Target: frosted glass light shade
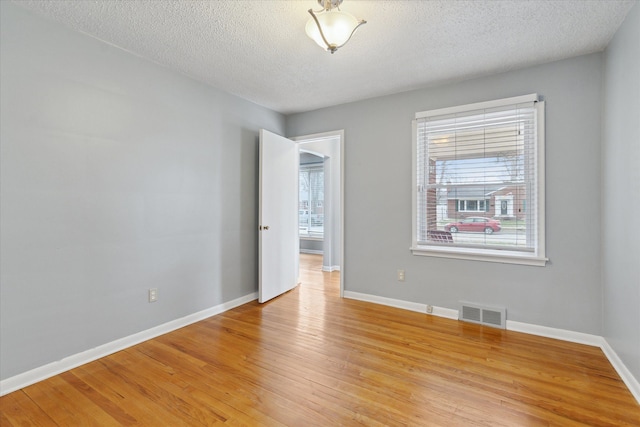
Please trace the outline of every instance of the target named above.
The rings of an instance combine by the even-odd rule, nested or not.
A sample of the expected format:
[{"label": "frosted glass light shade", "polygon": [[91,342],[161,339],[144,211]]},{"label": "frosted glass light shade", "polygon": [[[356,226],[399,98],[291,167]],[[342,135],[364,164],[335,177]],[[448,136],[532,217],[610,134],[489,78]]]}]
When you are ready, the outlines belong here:
[{"label": "frosted glass light shade", "polygon": [[360,23],[354,16],[348,13],[336,9],[319,13],[317,17],[329,46],[324,41],[316,23],[313,18],[308,21],[305,28],[306,34],[312,39],[321,47],[328,50],[332,47],[336,48],[341,46],[347,42],[355,29]]}]

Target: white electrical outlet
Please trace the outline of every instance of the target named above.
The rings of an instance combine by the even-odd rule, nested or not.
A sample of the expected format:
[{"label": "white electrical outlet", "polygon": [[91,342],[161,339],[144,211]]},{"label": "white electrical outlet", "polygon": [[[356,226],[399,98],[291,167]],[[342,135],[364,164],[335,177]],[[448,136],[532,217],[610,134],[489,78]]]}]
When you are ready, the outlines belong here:
[{"label": "white electrical outlet", "polygon": [[148,292],[148,301],[149,303],[154,302],[156,302],[158,298],[158,289],[156,288],[150,288]]},{"label": "white electrical outlet", "polygon": [[405,281],[405,271],[403,270],[397,270],[397,277],[398,281]]}]

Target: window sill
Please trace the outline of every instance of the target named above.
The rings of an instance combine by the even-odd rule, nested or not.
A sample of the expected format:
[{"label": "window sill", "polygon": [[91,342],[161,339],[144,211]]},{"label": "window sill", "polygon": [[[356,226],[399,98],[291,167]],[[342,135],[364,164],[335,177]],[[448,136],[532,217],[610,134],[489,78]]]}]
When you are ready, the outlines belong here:
[{"label": "window sill", "polygon": [[532,254],[514,251],[496,250],[490,250],[486,249],[481,251],[473,249],[456,247],[446,248],[442,246],[414,246],[411,249],[413,255],[467,260],[514,264],[544,267],[549,259]]}]

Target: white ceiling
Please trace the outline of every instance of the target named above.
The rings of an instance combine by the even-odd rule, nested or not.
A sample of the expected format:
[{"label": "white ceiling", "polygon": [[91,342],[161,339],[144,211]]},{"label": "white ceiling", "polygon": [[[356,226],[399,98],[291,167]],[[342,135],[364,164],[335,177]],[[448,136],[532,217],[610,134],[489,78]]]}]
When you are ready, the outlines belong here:
[{"label": "white ceiling", "polygon": [[14,1],[18,4],[71,27],[208,84],[285,114],[310,110],[388,94],[447,83],[603,50],[611,39],[636,1],[540,0],[491,1],[411,0],[345,0],[341,9],[369,22],[360,28],[349,43],[333,55],[321,49],[305,35],[304,28],[309,17],[308,8],[319,9],[316,0],[232,0],[221,1],[153,0]]}]

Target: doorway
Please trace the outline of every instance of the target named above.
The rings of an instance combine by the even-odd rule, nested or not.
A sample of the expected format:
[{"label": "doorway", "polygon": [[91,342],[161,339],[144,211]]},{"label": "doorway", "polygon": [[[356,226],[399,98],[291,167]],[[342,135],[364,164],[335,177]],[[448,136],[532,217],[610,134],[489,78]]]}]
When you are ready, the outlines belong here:
[{"label": "doorway", "polygon": [[[307,242],[316,242],[316,253],[322,252],[322,271],[340,271],[340,296],[343,297],[344,285],[343,281],[344,273],[343,263],[344,221],[343,207],[344,203],[344,131],[333,131],[324,133],[308,135],[290,138],[299,145],[300,158],[314,159],[308,155],[315,156],[317,169],[322,169],[323,175],[323,196],[321,201],[317,200],[302,201],[299,207],[303,212],[302,217],[307,220],[308,231],[307,236],[303,237]],[[322,220],[323,231],[321,242],[318,237],[319,221]],[[307,206],[314,203],[313,209],[300,208],[300,206]],[[297,264],[299,269],[300,261],[298,257]],[[314,221],[310,220],[312,214]]]}]

